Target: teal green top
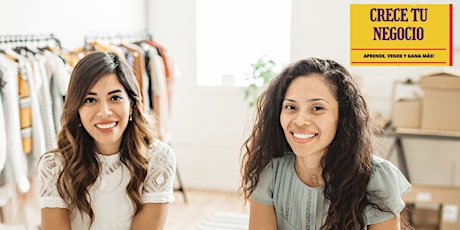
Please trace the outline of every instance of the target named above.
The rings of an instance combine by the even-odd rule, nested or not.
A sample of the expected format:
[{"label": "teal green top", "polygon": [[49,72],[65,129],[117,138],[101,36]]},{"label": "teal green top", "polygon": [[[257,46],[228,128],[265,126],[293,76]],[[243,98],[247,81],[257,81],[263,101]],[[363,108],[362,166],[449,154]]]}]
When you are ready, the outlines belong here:
[{"label": "teal green top", "polygon": [[[296,174],[294,169],[295,155],[292,153],[280,158],[274,158],[264,170],[262,173],[258,184],[251,196],[253,200],[261,204],[274,206],[277,218],[278,229],[283,230],[314,230],[319,229],[324,222],[329,206],[329,202],[324,196],[324,186],[313,188],[303,183]],[[368,187],[368,191],[379,191],[378,195],[384,199],[386,205],[395,213],[400,213],[403,209],[405,204],[401,196],[411,189],[411,185],[398,168],[388,161],[376,156],[372,156],[373,170]],[[368,225],[378,223],[392,218],[393,214],[380,211],[369,206],[365,211],[364,215]]]}]

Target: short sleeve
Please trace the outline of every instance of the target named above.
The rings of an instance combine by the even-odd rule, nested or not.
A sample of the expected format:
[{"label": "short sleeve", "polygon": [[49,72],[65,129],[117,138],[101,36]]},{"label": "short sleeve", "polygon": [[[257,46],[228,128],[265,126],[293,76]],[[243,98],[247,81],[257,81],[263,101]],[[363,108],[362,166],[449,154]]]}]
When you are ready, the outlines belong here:
[{"label": "short sleeve", "polygon": [[274,205],[273,200],[273,189],[274,171],[273,162],[270,162],[262,172],[260,175],[258,184],[257,184],[255,189],[251,195],[251,198],[255,201],[261,204],[266,205]]},{"label": "short sleeve", "polygon": [[[374,201],[377,203],[385,206],[392,210],[395,214],[399,214],[405,206],[402,196],[410,190],[412,187],[400,170],[390,162],[376,156],[373,156],[374,169],[368,186],[368,191],[375,194],[384,201]],[[393,213],[383,212],[370,206],[367,208],[365,213],[368,225],[378,223],[389,219],[393,217]]]},{"label": "short sleeve", "polygon": [[144,203],[166,203],[174,201],[174,193],[173,189],[175,172],[176,172],[176,161],[175,154],[173,150],[170,146],[163,142],[156,140],[154,143],[150,153],[148,166],[148,170],[142,191],[142,199]]},{"label": "short sleeve", "polygon": [[38,169],[39,171],[38,176],[39,196],[39,200],[40,208],[67,208],[68,206],[66,202],[61,198],[57,189],[57,185],[58,177],[62,167],[62,162],[57,154],[51,153],[47,153],[43,155],[39,162]]}]

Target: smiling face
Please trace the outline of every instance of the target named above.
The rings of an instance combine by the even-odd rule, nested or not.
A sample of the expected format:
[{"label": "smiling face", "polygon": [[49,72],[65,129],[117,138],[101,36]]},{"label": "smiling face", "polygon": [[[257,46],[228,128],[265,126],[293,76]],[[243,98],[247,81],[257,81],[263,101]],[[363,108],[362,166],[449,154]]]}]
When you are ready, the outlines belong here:
[{"label": "smiling face", "polygon": [[282,106],[280,117],[280,122],[286,138],[290,146],[296,155],[300,157],[313,156],[320,158],[325,154],[336,133],[339,118],[338,109],[338,102],[330,88],[322,77],[316,74],[312,74],[307,76],[301,76],[296,78],[292,81],[287,89]]},{"label": "smiling face", "polygon": [[119,151],[122,138],[125,130],[129,121],[129,117],[131,110],[129,97],[125,89],[115,74],[108,74],[99,79],[89,91],[85,98],[84,103],[79,109],[79,112],[81,123],[85,129],[94,140],[98,152],[106,155],[113,154]]}]

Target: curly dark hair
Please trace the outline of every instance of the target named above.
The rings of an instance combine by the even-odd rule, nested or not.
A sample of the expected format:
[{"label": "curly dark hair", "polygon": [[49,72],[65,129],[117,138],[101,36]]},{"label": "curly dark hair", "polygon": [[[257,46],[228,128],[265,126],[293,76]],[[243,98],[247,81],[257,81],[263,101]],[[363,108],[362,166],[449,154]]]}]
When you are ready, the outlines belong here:
[{"label": "curly dark hair", "polygon": [[77,64],[72,72],[61,118],[62,127],[57,136],[57,148],[50,151],[45,154],[58,154],[62,156],[63,163],[58,180],[58,190],[60,195],[69,205],[70,210],[78,210],[89,215],[92,225],[94,215],[88,195],[90,186],[94,184],[101,170],[101,165],[97,159],[94,140],[84,128],[80,127],[79,109],[83,104],[86,96],[97,81],[106,75],[114,73],[127,92],[131,103],[132,113],[132,121],[128,123],[122,138],[122,143],[120,147],[120,160],[129,169],[131,177],[126,189],[127,193],[135,208],[135,213],[139,212],[142,204],[139,190],[146,177],[148,164],[147,153],[155,138],[155,119],[146,114],[143,105],[139,87],[135,77],[127,63],[115,54],[106,52],[96,51],[82,58]]},{"label": "curly dark hair", "polygon": [[280,123],[280,116],[283,99],[290,84],[296,77],[307,77],[312,74],[320,75],[328,84],[331,90],[335,95],[339,105],[339,120],[336,134],[321,162],[323,169],[322,175],[326,182],[324,191],[324,195],[331,203],[327,214],[326,221],[321,229],[363,229],[367,226],[364,214],[366,207],[371,206],[383,212],[393,212],[378,201],[378,196],[369,192],[367,188],[373,168],[371,155],[373,151],[372,138],[377,129],[371,125],[367,104],[355,81],[350,76],[349,72],[342,66],[334,61],[315,58],[310,58],[293,63],[288,66],[277,76],[271,82],[266,90],[262,93],[257,102],[257,107],[255,123],[253,130],[242,146],[243,158],[243,164],[241,168],[242,178],[240,189],[245,199],[249,199],[258,184],[261,173],[273,158],[282,157],[292,150],[287,141]]}]

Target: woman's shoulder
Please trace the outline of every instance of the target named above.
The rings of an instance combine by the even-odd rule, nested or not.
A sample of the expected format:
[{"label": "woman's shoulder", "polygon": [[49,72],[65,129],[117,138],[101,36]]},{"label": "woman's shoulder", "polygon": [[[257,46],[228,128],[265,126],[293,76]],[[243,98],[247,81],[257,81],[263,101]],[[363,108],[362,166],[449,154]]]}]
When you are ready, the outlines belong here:
[{"label": "woman's shoulder", "polygon": [[292,153],[287,153],[281,157],[272,158],[272,159],[269,165],[274,168],[283,168],[290,165],[294,160],[295,162],[295,155]]},{"label": "woman's shoulder", "polygon": [[284,156],[272,158],[272,162],[276,164],[284,164],[289,163],[293,160],[295,160],[295,154],[291,152],[288,152],[283,155]]},{"label": "woman's shoulder", "polygon": [[286,154],[280,157],[278,157],[272,158],[266,166],[262,173],[263,174],[273,175],[274,174],[284,174],[289,171],[288,169],[290,168],[295,160],[295,155],[292,153],[286,153]]},{"label": "woman's shoulder", "polygon": [[290,153],[288,153],[280,157],[278,157],[272,158],[262,171],[261,173],[261,177],[269,178],[269,181],[276,174],[281,174],[285,173],[287,168],[292,167],[292,163],[295,159],[295,155]]},{"label": "woman's shoulder", "polygon": [[53,161],[61,163],[63,162],[63,157],[61,153],[57,151],[50,151],[45,153],[40,157],[40,161],[47,162],[53,162]]},{"label": "woman's shoulder", "polygon": [[384,171],[399,171],[399,170],[392,162],[381,157],[376,155],[372,155],[371,158],[372,159],[373,171],[374,173],[378,173]]},{"label": "woman's shoulder", "polygon": [[61,167],[63,163],[63,158],[60,152],[46,152],[40,157],[39,164],[39,168],[48,171],[52,171],[57,172]]},{"label": "woman's shoulder", "polygon": [[[411,185],[397,167],[390,161],[374,155],[372,158],[372,163],[373,167],[371,177],[367,189],[370,192],[371,196],[369,197],[371,201],[377,204],[382,208],[386,207],[395,213],[400,213],[403,209],[405,205],[401,195],[406,193],[411,189]],[[368,225],[376,224],[394,217],[392,213],[383,212],[370,206],[366,210],[365,214]]]},{"label": "woman's shoulder", "polygon": [[400,173],[402,177],[402,174],[398,168],[391,162],[390,161],[376,155],[372,155],[372,164],[373,168],[372,173],[375,178],[375,176],[379,176],[382,174],[390,174],[394,176],[399,176]]},{"label": "woman's shoulder", "polygon": [[157,139],[156,138],[150,148],[151,151],[149,152],[152,154],[172,154],[173,152],[173,151],[172,147],[168,144],[160,140]]},{"label": "woman's shoulder", "polygon": [[168,144],[160,140],[156,139],[150,147],[147,158],[151,160],[152,158],[159,159],[163,159],[163,160],[167,159],[168,161],[175,160],[175,153],[171,146]]},{"label": "woman's shoulder", "polygon": [[[287,188],[293,185],[288,178],[291,178],[293,172],[293,163],[295,160],[295,155],[292,153],[287,153],[280,157],[272,158],[264,169],[260,174],[259,180],[257,185],[251,196],[256,202],[266,205],[274,205],[274,196],[282,199],[287,198],[287,194],[283,188]],[[297,183],[297,180],[294,181],[296,187]],[[281,194],[277,192],[282,191]]]},{"label": "woman's shoulder", "polygon": [[406,178],[400,170],[391,162],[378,156],[374,155],[372,157],[372,162],[373,168],[370,182],[368,187],[376,189],[380,188],[382,189],[389,186],[396,188],[403,194],[410,190],[411,186]]}]

